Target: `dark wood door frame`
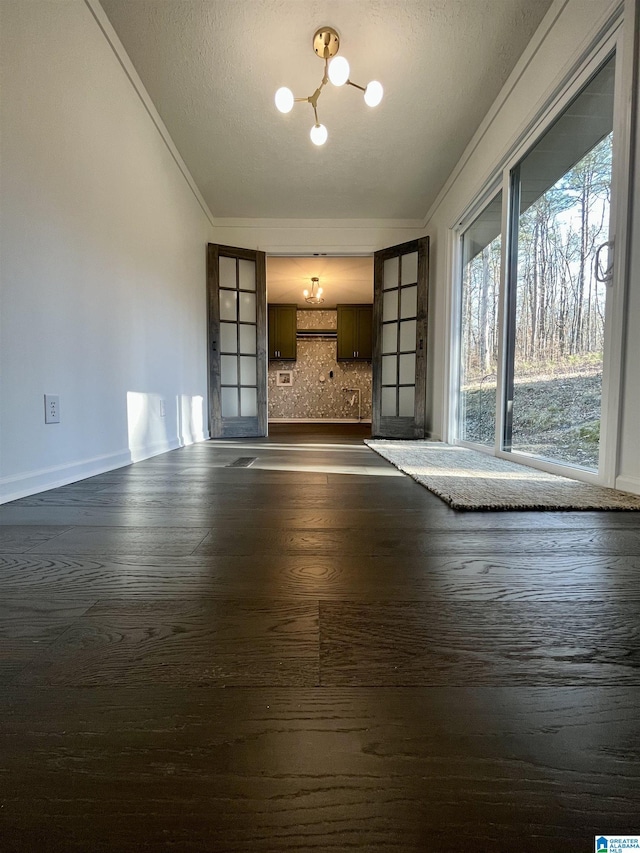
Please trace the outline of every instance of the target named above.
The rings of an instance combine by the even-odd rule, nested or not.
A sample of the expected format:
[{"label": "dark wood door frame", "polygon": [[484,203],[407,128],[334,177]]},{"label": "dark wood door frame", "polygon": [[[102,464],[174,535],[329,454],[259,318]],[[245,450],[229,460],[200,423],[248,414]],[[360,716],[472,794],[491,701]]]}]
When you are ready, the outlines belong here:
[{"label": "dark wood door frame", "polygon": [[[372,435],[377,437],[398,438],[416,438],[421,439],[426,437],[426,401],[429,260],[429,237],[425,237],[384,249],[374,253],[373,374],[372,401]],[[385,260],[413,253],[418,252],[417,286],[415,403],[414,417],[394,417],[382,416],[381,408],[382,396],[382,337],[383,315],[383,281]]]},{"label": "dark wood door frame", "polygon": [[[267,309],[266,302],[266,256],[264,252],[208,243],[207,254],[208,349],[209,428],[211,437],[251,437],[266,436],[268,431],[267,404],[267,361],[266,338]],[[249,260],[256,263],[256,307],[257,417],[222,417],[221,388],[220,313],[219,294],[219,257]]]}]

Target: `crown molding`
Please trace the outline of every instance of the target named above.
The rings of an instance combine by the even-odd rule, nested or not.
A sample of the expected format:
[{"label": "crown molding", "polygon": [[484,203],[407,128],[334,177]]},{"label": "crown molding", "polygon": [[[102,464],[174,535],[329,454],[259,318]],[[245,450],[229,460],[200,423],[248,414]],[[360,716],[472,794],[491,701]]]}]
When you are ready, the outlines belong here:
[{"label": "crown molding", "polygon": [[121,42],[98,0],[84,0],[85,4],[102,32],[134,90],[138,96],[168,150],[209,222],[214,225],[214,217],[198,188],[189,170],[177,149],[163,121],[154,105],[152,100]]},{"label": "crown molding", "polygon": [[570,0],[555,0],[547,12],[531,40],[524,51],[474,135],[425,216],[422,225],[426,228],[432,218],[473,155],[480,145],[486,134],[497,117],[504,107],[513,91],[529,67]]},{"label": "crown molding", "polygon": [[212,223],[216,228],[277,229],[303,230],[310,229],[334,229],[338,227],[345,227],[364,230],[389,229],[423,229],[423,222],[419,219],[352,219],[346,218],[324,219],[307,219],[229,218],[213,218]]},{"label": "crown molding", "polygon": [[[517,129],[505,142],[504,148],[500,151],[492,168],[488,171],[472,196],[473,199],[497,176],[513,153],[545,114],[562,89],[575,74],[585,57],[624,14],[625,0],[613,0],[602,7],[603,11],[585,39],[570,52],[551,89],[545,92],[533,108],[525,125]],[[555,0],[513,70],[462,156],[430,208],[422,224],[425,229],[473,156],[496,119],[507,103],[517,85],[524,76],[571,0]],[[449,225],[454,227],[459,217]]]}]

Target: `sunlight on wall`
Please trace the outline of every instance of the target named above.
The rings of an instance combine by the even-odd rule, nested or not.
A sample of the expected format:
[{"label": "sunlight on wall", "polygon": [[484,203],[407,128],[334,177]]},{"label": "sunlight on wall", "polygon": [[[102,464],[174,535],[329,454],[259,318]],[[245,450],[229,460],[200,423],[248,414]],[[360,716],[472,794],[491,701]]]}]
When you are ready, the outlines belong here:
[{"label": "sunlight on wall", "polygon": [[128,439],[130,452],[133,462],[139,461],[157,453],[170,449],[167,433],[166,411],[163,407],[164,399],[158,394],[139,392],[127,392]]},{"label": "sunlight on wall", "polygon": [[176,400],[177,406],[177,413],[178,435],[179,440],[182,445],[191,444],[206,439],[204,424],[204,400],[202,396],[179,395]]},{"label": "sunlight on wall", "polygon": [[133,462],[189,444],[207,439],[204,424],[204,400],[203,396],[178,395],[175,399],[175,414],[167,403],[166,398],[159,394],[146,392],[127,392],[128,437],[129,448]]}]

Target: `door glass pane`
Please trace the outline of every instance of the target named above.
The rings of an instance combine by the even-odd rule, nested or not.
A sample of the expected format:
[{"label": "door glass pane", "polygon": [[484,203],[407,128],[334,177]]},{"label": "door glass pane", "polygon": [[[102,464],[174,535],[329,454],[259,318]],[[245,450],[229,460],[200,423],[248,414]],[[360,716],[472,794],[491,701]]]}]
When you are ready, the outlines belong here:
[{"label": "door glass pane", "polygon": [[401,295],[401,308],[400,315],[402,319],[417,316],[417,286],[404,289],[400,291]]},{"label": "door glass pane", "polygon": [[399,417],[414,417],[415,401],[415,389],[414,385],[409,387],[399,387]]},{"label": "door glass pane", "polygon": [[396,354],[391,356],[384,356],[382,359],[382,384],[385,385],[397,384],[397,358]]},{"label": "door glass pane", "polygon": [[248,356],[240,356],[240,377],[242,385],[255,385],[257,376],[256,369],[256,358]]},{"label": "door glass pane", "polygon": [[247,260],[241,259],[239,261],[239,288],[245,290],[250,290],[255,291],[256,287],[256,283],[255,262]]},{"label": "door glass pane", "polygon": [[387,417],[394,417],[397,415],[396,406],[396,387],[391,388],[383,387],[381,391],[381,415]]},{"label": "door glass pane", "polygon": [[402,256],[401,275],[401,284],[404,285],[412,284],[417,282],[418,264],[418,253],[416,252],[415,252]]},{"label": "door glass pane", "polygon": [[609,240],[615,58],[609,60],[514,171],[514,189],[520,200],[514,244],[517,252],[517,278],[510,286],[515,287],[515,313],[510,317],[512,332],[506,399],[504,448],[593,470],[598,468],[606,289],[595,277],[595,258],[598,248]]},{"label": "door glass pane", "polygon": [[240,295],[240,315],[239,317],[240,321],[254,323],[256,322],[256,298],[254,294],[241,292]]},{"label": "door glass pane", "polygon": [[237,327],[235,324],[225,323],[220,323],[220,348],[221,352],[233,353],[237,352]]},{"label": "door glass pane", "polygon": [[391,323],[383,326],[382,329],[382,353],[393,353],[397,352],[397,323]]},{"label": "door glass pane", "polygon": [[221,358],[221,381],[223,385],[237,385],[237,356],[223,356]]},{"label": "door glass pane", "polygon": [[387,321],[396,320],[398,317],[398,290],[394,289],[383,293],[383,321]]},{"label": "door glass pane", "polygon": [[400,351],[415,351],[416,343],[416,323],[415,319],[410,321],[405,321],[400,323]]},{"label": "door glass pane", "polygon": [[383,289],[385,290],[391,288],[397,287],[399,283],[398,277],[399,263],[399,257],[394,257],[384,261],[383,270]]},{"label": "door glass pane", "polygon": [[257,416],[257,392],[256,388],[241,388],[240,394],[241,398],[241,416],[246,417],[253,417]]},{"label": "door glass pane", "polygon": [[220,290],[219,301],[220,299],[220,319],[224,321],[235,321],[237,317],[236,310],[237,294],[235,291],[225,290]]},{"label": "door glass pane", "polygon": [[221,405],[222,417],[238,417],[238,397],[237,388],[229,388],[221,387]]},{"label": "door glass pane", "polygon": [[461,440],[492,446],[495,444],[498,342],[498,317],[501,259],[502,191],[484,209],[476,219],[462,234],[462,281],[459,390],[458,395],[458,433]]},{"label": "door glass pane", "polygon": [[405,354],[400,356],[399,384],[415,384],[416,364],[416,358],[415,353]]},{"label": "door glass pane", "polygon": [[252,325],[240,325],[240,352],[249,354],[256,353],[256,326]]},{"label": "door glass pane", "polygon": [[219,286],[223,288],[227,288],[236,289],[236,259],[220,256],[219,259]]}]

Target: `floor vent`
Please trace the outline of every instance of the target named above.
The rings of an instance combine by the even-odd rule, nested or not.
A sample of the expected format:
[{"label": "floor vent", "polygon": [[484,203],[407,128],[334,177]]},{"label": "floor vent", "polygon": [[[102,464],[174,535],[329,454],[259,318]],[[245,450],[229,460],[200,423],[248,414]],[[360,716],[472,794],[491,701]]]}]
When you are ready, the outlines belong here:
[{"label": "floor vent", "polygon": [[239,457],[224,467],[237,468],[245,468],[249,467],[256,461],[257,457]]}]

